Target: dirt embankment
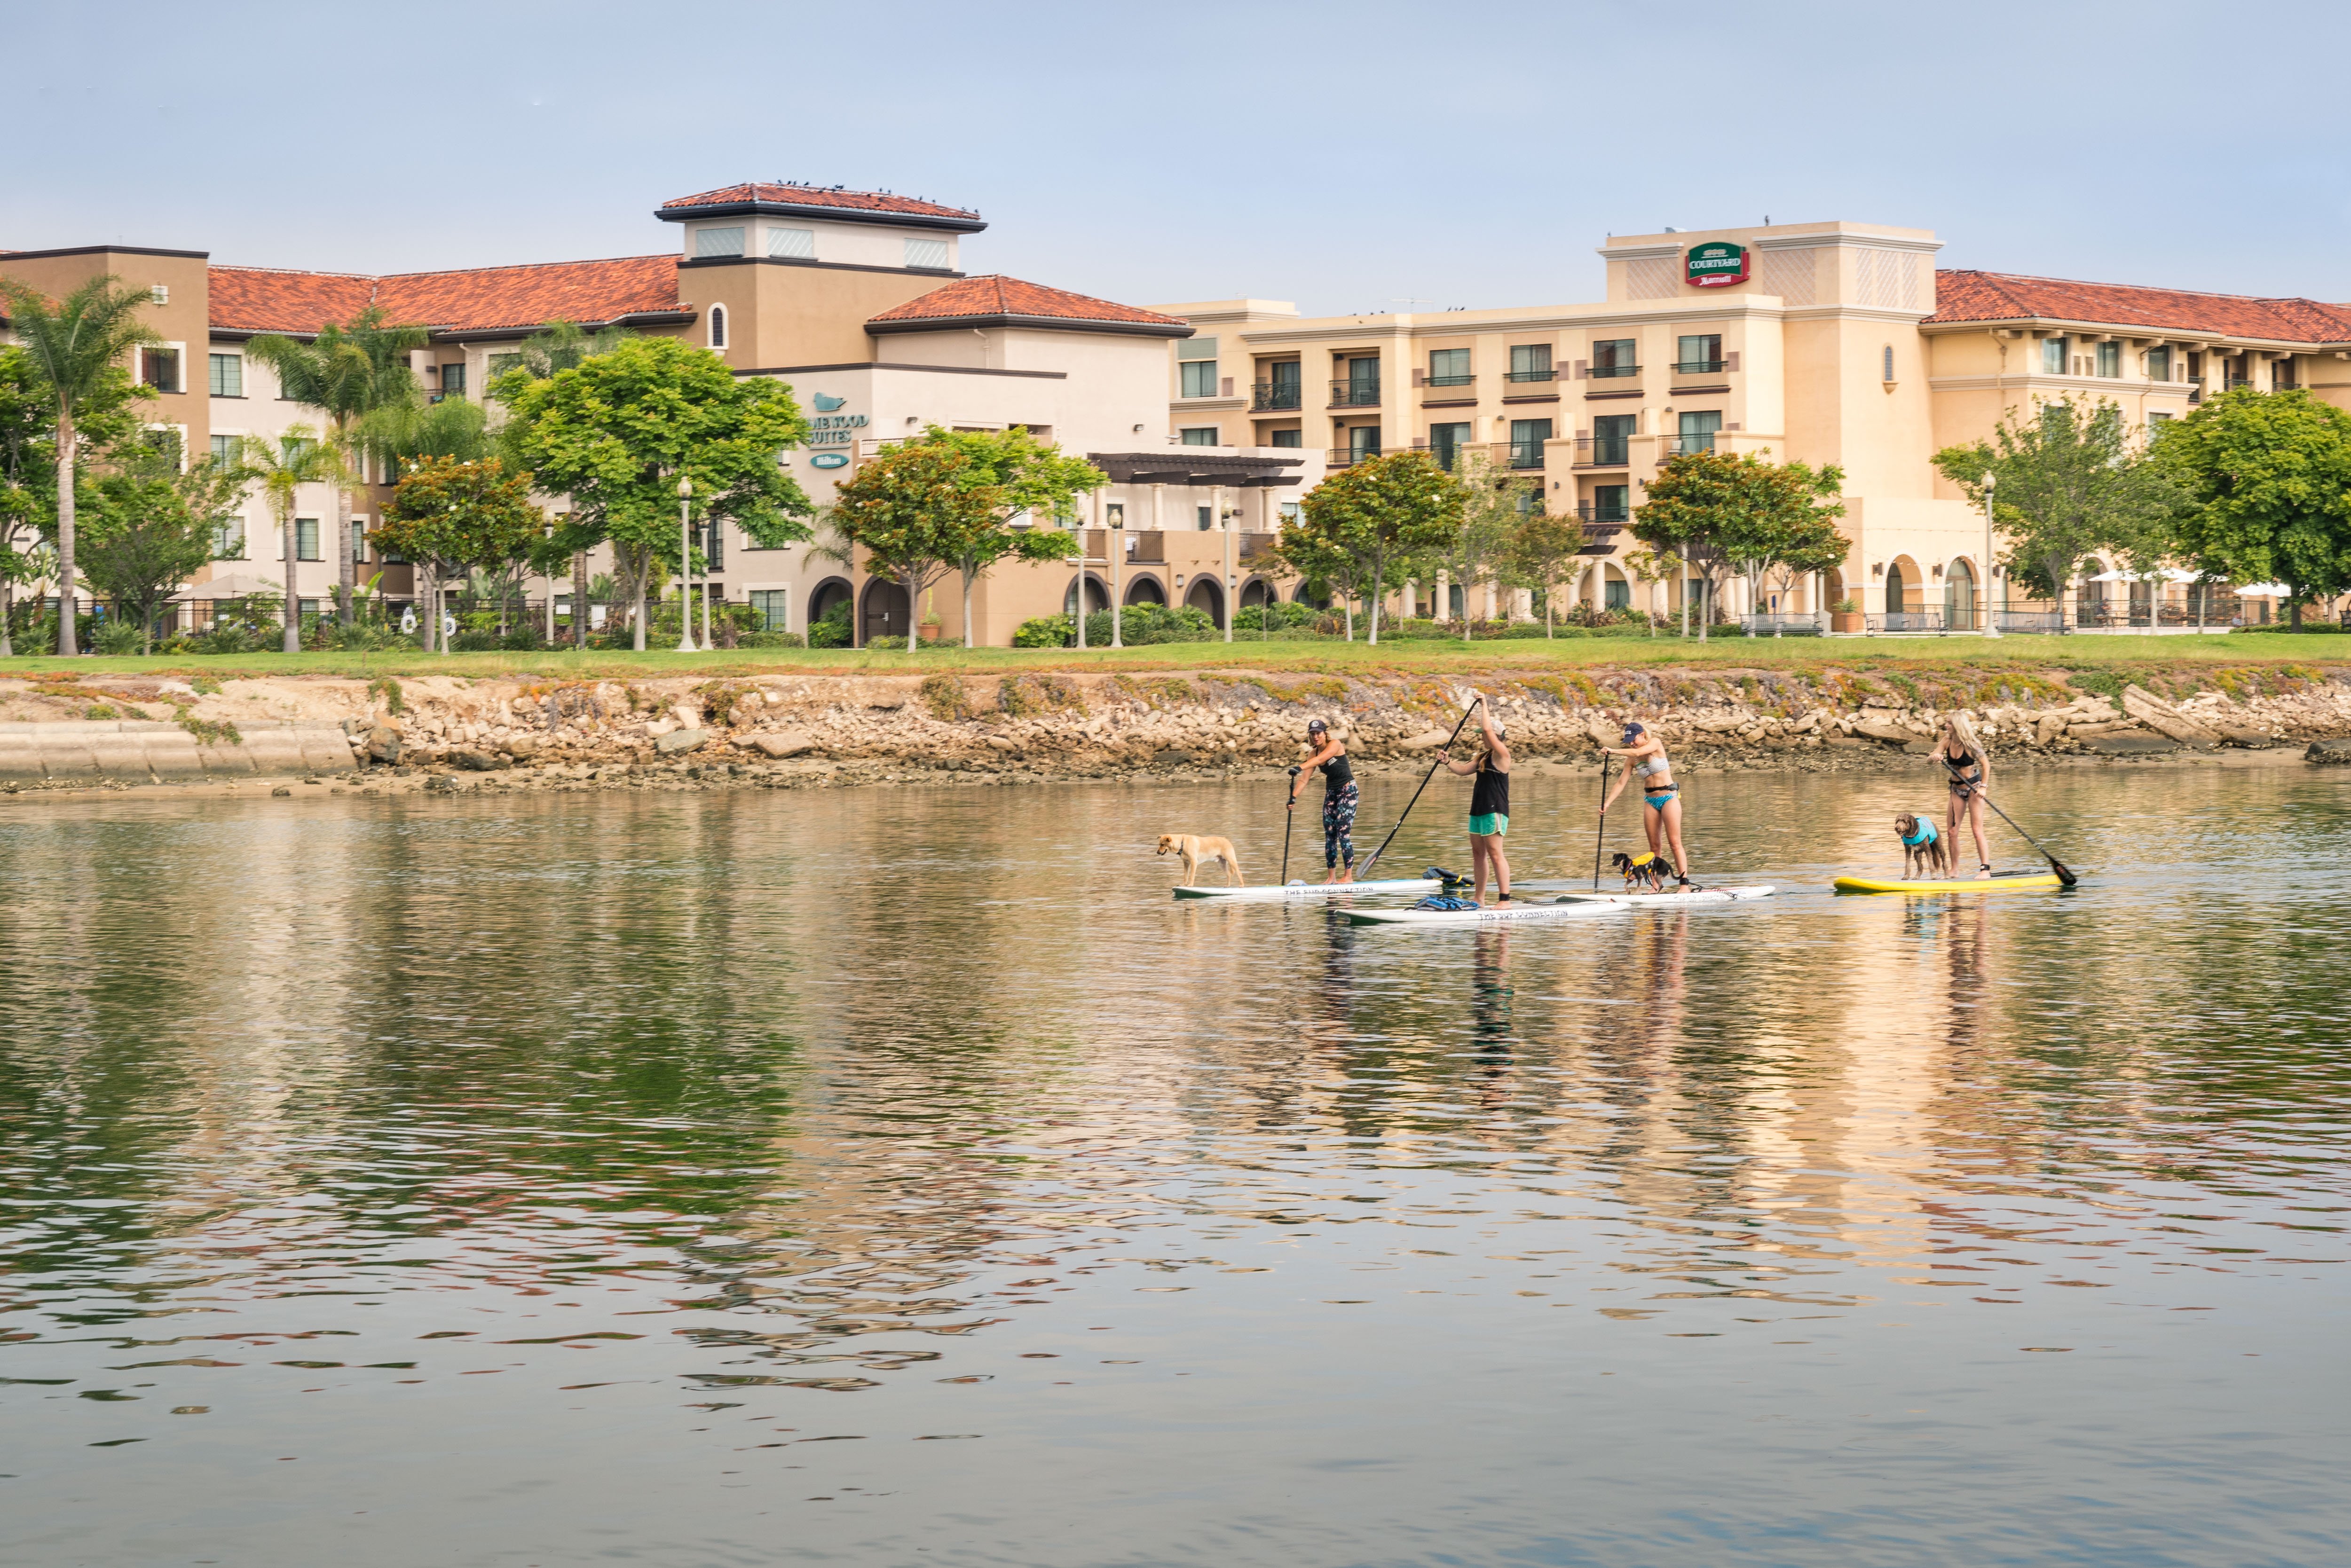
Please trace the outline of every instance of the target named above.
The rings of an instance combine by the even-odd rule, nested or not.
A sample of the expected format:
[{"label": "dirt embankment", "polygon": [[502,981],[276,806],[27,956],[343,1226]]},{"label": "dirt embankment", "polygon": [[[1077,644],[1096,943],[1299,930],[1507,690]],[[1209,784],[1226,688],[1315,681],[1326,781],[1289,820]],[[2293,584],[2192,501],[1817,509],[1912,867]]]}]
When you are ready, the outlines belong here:
[{"label": "dirt embankment", "polygon": [[[1327,718],[1365,764],[1426,758],[1452,728],[1462,687],[1431,676],[1276,676],[1236,669],[1187,675],[843,675],[550,683],[508,678],[178,680],[146,677],[0,679],[0,790],[235,783],[392,789],[499,787],[707,787],[723,782],[799,788],[875,782],[1020,783],[1063,778],[1180,778],[1294,759],[1309,716]],[[2331,741],[2351,734],[2351,670],[2286,664],[2143,674],[2130,685],[2096,672],[1948,671],[1930,676],[1856,672],[1651,668],[1559,673],[1497,670],[1477,679],[1523,756],[1587,759],[1632,716],[1656,727],[1685,768],[1729,765],[1825,769],[1876,767],[1925,748],[1942,714],[1962,711],[1998,752],[2122,759]],[[2351,747],[2315,745],[2314,761]]]}]

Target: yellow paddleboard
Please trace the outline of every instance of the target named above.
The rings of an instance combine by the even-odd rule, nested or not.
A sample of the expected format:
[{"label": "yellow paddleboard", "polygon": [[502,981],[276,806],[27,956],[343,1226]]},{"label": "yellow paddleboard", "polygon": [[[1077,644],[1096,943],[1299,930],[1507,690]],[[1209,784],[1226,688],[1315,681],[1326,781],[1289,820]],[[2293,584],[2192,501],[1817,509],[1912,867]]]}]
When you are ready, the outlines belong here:
[{"label": "yellow paddleboard", "polygon": [[1931,881],[1928,880],[1905,881],[1847,876],[1836,878],[1834,884],[1839,893],[1876,893],[1938,894],[2056,887],[2062,884],[2053,872],[2018,873],[1984,879]]}]

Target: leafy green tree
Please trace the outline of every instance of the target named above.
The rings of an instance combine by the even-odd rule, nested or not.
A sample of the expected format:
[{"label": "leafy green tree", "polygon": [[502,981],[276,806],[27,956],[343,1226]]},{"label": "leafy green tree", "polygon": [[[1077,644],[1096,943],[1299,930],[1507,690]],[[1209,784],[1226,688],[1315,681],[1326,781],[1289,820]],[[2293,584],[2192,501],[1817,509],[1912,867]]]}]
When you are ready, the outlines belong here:
[{"label": "leafy green tree", "polygon": [[[134,400],[153,397],[150,390],[135,385],[120,362],[132,349],[162,341],[140,316],[152,299],[149,290],[124,286],[111,274],[93,277],[57,302],[28,286],[0,277],[0,296],[5,296],[12,329],[45,390],[55,414],[50,434],[54,468],[50,534],[57,547],[61,601],[69,602],[76,576],[76,481],[83,439],[99,434],[95,425],[107,416],[124,414]],[[78,653],[75,614],[59,615],[57,652],[66,656]]]},{"label": "leafy green tree", "polygon": [[95,592],[110,600],[120,612],[135,615],[142,630],[142,652],[152,652],[156,618],[176,591],[212,558],[215,532],[237,513],[253,479],[240,465],[203,459],[182,469],[175,443],[162,446],[133,441],[116,453],[104,468],[85,475],[78,513],[83,519],[80,570]]},{"label": "leafy green tree", "polygon": [[838,488],[828,518],[852,548],[865,550],[867,570],[899,582],[908,595],[910,649],[914,645],[914,617],[926,591],[960,569],[974,543],[989,530],[1000,530],[1008,502],[1003,487],[989,482],[982,458],[964,445],[923,439],[885,447]]},{"label": "leafy green tree", "polygon": [[1274,559],[1304,584],[1320,584],[1331,590],[1343,609],[1345,639],[1354,641],[1354,604],[1358,591],[1359,562],[1355,555],[1337,547],[1325,535],[1305,526],[1302,517],[1280,531],[1269,551]]},{"label": "leafy green tree", "polygon": [[[575,369],[590,357],[611,352],[637,335],[625,327],[607,327],[590,333],[569,320],[551,320],[517,346],[513,365],[492,377],[486,397],[509,406],[531,383],[550,379],[560,371]],[[576,647],[585,649],[590,629],[590,591],[588,551],[584,549],[569,549],[573,610],[572,641]],[[498,434],[501,452],[511,466],[527,466],[527,455],[518,449],[517,439],[524,427],[510,421]],[[559,562],[546,556],[543,568],[550,578]],[[563,549],[561,537],[552,542],[552,549]]]},{"label": "leafy green tree", "polygon": [[1635,513],[1634,536],[1658,552],[1671,552],[1701,573],[1707,603],[1700,616],[1700,640],[1707,638],[1718,582],[1734,573],[1744,575],[1760,601],[1761,584],[1771,570],[1824,570],[1844,559],[1848,547],[1832,520],[1845,511],[1837,497],[1844,476],[1834,465],[1816,469],[1801,463],[1773,464],[1761,453],[1738,454],[1708,450],[1679,453],[1664,461]]},{"label": "leafy green tree", "polygon": [[1301,499],[1300,521],[1282,531],[1285,542],[1295,532],[1303,557],[1346,558],[1350,591],[1362,591],[1369,601],[1368,642],[1376,646],[1382,602],[1390,573],[1405,576],[1411,562],[1430,559],[1455,538],[1468,497],[1464,486],[1425,451],[1405,450],[1366,458],[1324,478]]},{"label": "leafy green tree", "polygon": [[426,328],[391,324],[383,308],[371,305],[346,324],[327,323],[308,343],[278,334],[259,334],[246,343],[247,355],[272,368],[278,379],[281,396],[321,412],[327,419],[327,440],[340,456],[348,478],[335,486],[336,538],[339,554],[337,598],[340,618],[348,624],[354,615],[355,552],[352,549],[350,485],[364,481],[370,453],[366,448],[367,416],[377,410],[423,405],[423,401],[408,357],[430,340]]},{"label": "leafy green tree", "polygon": [[[947,431],[935,424],[926,428],[925,440],[956,448],[971,455],[970,482],[994,489],[999,498],[992,520],[967,536],[955,560],[962,577],[965,646],[977,646],[971,601],[975,581],[995,564],[1008,558],[1029,561],[1067,559],[1081,554],[1074,533],[1050,525],[1070,510],[1077,498],[1109,483],[1109,476],[1081,458],[1071,456],[1021,426],[1003,431]],[[1015,527],[1015,520],[1026,515],[1028,527]]]},{"label": "leafy green tree", "polygon": [[[1627,553],[1620,562],[1628,574],[1646,586],[1651,586],[1678,578],[1686,578],[1687,564],[1671,549],[1646,549]],[[1642,612],[1651,638],[1656,635],[1656,617],[1645,607]],[[1685,635],[1687,631],[1687,605],[1685,605]]]},{"label": "leafy green tree", "polygon": [[298,543],[295,509],[298,488],[304,484],[344,485],[351,480],[339,450],[319,441],[314,427],[294,423],[275,439],[247,436],[240,443],[238,464],[261,491],[280,530],[285,585],[283,651],[290,654],[300,650],[300,618],[298,577]]},{"label": "leafy green tree", "polygon": [[2165,429],[2155,446],[2154,461],[2194,503],[2171,514],[2172,550],[2208,574],[2244,581],[2278,581],[2287,585],[2290,624],[2299,631],[2305,602],[2351,589],[2351,413],[2315,400],[2304,390],[2266,393],[2241,388],[2214,398]]},{"label": "leafy green tree", "polygon": [[1510,541],[1505,570],[1507,580],[1543,594],[1547,639],[1553,635],[1556,595],[1582,576],[1588,558],[1583,557],[1583,537],[1581,522],[1573,516],[1560,517],[1539,511],[1524,517]]},{"label": "leafy green tree", "polygon": [[418,597],[427,610],[426,651],[448,651],[441,628],[439,584],[443,577],[495,572],[528,555],[544,540],[545,515],[530,500],[534,479],[529,473],[510,473],[497,457],[469,462],[426,458],[411,465],[401,477],[378,530],[383,548],[415,563],[425,571],[427,585]]},{"label": "leafy green tree", "polygon": [[1995,476],[1995,523],[2005,542],[2001,561],[2014,582],[2060,603],[2086,557],[2111,550],[2140,560],[2158,550],[2184,499],[2170,476],[2133,450],[2121,408],[2111,401],[2068,398],[2037,403],[2028,416],[2011,411],[1989,440],[1949,447],[1935,454],[1934,465],[1980,509],[1983,504],[1983,475]]},{"label": "leafy green tree", "polygon": [[22,349],[0,347],[0,657],[12,657],[15,586],[37,580],[38,539],[54,512],[55,477],[54,400]]},{"label": "leafy green tree", "polygon": [[1535,488],[1528,479],[1497,464],[1486,447],[1467,444],[1458,449],[1452,473],[1463,490],[1462,507],[1444,543],[1416,566],[1443,570],[1464,592],[1463,636],[1466,643],[1471,639],[1474,618],[1468,595],[1479,583],[1507,581],[1512,547],[1531,512]]},{"label": "leafy green tree", "polygon": [[513,447],[548,494],[568,496],[572,508],[554,544],[569,553],[610,542],[617,571],[630,586],[637,649],[644,647],[646,585],[655,569],[678,559],[677,479],[690,476],[696,508],[712,522],[732,521],[765,549],[809,538],[809,499],[778,464],[780,454],[805,440],[807,423],[784,383],[765,378],[737,379],[716,354],[668,339],[634,339],[516,390],[510,402]]}]

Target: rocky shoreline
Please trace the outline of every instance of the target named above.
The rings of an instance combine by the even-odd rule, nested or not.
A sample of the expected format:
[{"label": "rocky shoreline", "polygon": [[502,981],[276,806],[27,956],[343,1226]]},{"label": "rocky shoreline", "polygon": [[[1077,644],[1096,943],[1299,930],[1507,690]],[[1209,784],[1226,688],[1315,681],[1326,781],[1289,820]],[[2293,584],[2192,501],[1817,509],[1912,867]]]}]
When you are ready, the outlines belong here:
[{"label": "rocky shoreline", "polygon": [[[273,794],[528,789],[835,788],[872,784],[1020,785],[1067,779],[1184,780],[1287,765],[1299,754],[1308,717],[1326,718],[1364,767],[1422,768],[1453,727],[1461,687],[1433,677],[1268,674],[1238,669],[1166,677],[1068,674],[794,676],[567,682],[437,676],[376,679],[0,678],[0,793],[165,787],[268,788]],[[1587,767],[1629,716],[1656,727],[1686,770],[1739,767],[1841,771],[1916,766],[1943,713],[1964,711],[1999,756],[2108,764],[2298,747],[2311,762],[2351,761],[2351,667],[2251,665],[2146,674],[2129,684],[2095,672],[1952,671],[1920,676],[1845,670],[1628,669],[1494,671],[1477,679],[1525,759]]]}]

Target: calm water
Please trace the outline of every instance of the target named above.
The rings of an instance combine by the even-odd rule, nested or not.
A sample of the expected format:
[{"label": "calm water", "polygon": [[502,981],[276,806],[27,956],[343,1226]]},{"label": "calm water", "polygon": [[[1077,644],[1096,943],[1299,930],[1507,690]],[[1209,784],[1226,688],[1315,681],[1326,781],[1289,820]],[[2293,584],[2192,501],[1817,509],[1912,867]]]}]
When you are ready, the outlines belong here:
[{"label": "calm water", "polygon": [[[2296,768],[2003,775],[2004,796],[2096,874],[2079,893],[1913,902],[1827,896],[1834,869],[1893,866],[1891,814],[1937,799],[1932,780],[1699,776],[1687,790],[1701,870],[1778,880],[1781,900],[1511,933],[1358,933],[1311,909],[1174,906],[1159,831],[1230,831],[1265,878],[1280,854],[1279,785],[403,800],[49,801],[0,807],[0,1562],[11,1564],[2306,1564],[2351,1561],[2345,1386],[2347,784]],[[1589,867],[1591,778],[1521,779],[1513,836],[1521,869]],[[1437,785],[1398,853],[1455,862],[1461,791]],[[1363,817],[1384,823],[1408,787],[1379,780]]]}]

